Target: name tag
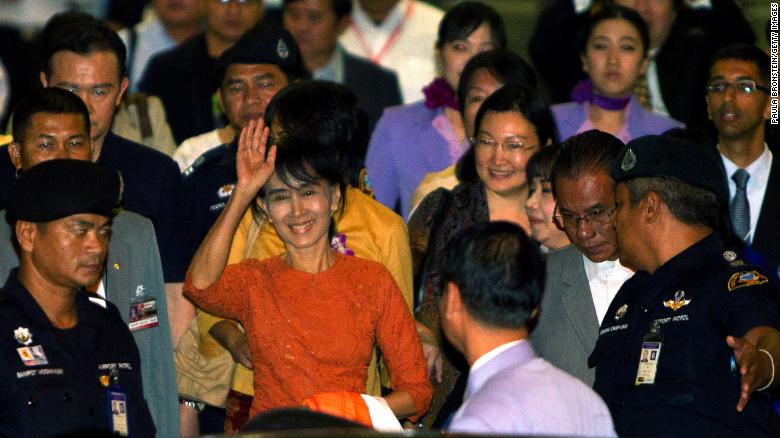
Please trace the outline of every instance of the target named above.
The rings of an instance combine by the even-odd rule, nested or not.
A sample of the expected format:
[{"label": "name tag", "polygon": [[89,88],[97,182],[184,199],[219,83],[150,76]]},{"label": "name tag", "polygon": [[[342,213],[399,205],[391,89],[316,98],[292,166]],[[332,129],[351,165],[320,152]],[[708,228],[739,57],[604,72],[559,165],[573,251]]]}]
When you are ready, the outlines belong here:
[{"label": "name tag", "polygon": [[128,324],[128,327],[131,332],[150,328],[159,325],[157,312],[156,299],[150,299],[140,302],[131,304],[130,309],[130,316]]},{"label": "name tag", "polygon": [[23,363],[27,366],[32,366],[47,365],[48,361],[43,349],[41,345],[35,345],[37,346],[25,347],[17,348],[17,351]]}]

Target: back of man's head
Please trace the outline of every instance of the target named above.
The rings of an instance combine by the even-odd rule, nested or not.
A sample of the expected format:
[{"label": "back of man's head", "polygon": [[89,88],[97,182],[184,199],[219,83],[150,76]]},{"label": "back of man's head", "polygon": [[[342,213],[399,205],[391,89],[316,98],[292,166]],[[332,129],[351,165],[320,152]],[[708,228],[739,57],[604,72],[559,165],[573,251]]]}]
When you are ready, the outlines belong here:
[{"label": "back of man's head", "polygon": [[609,173],[612,163],[623,146],[622,142],[612,135],[598,130],[590,130],[571,137],[562,143],[560,151],[553,166],[551,174],[551,179],[554,193],[556,182],[559,178],[576,179],[587,174],[599,172]]},{"label": "back of man's head", "polygon": [[80,98],[76,95],[63,89],[52,87],[48,87],[35,92],[21,100],[16,106],[13,113],[13,137],[15,142],[20,143],[24,140],[32,118],[35,115],[40,113],[55,114],[75,114],[80,116],[84,120],[86,134],[90,133],[90,121],[88,109]]},{"label": "back of man's head", "polygon": [[301,136],[317,138],[321,144],[339,150],[344,168],[344,174],[352,185],[358,185],[357,177],[362,169],[369,138],[368,116],[359,106],[355,95],[345,86],[331,82],[321,81],[302,81],[291,84],[275,96],[268,105],[264,116],[266,125],[286,136]]},{"label": "back of man's head", "polygon": [[120,80],[126,76],[126,49],[124,44],[117,33],[101,22],[88,14],[76,12],[65,12],[54,16],[48,21],[39,38],[41,61],[40,68],[48,78],[51,74],[51,62],[54,54],[61,51],[69,51],[81,55],[87,55],[100,51],[108,51],[115,54],[118,62],[118,71]]},{"label": "back of man's head", "polygon": [[522,229],[511,223],[498,221],[479,223],[467,229],[450,241],[445,249],[441,275],[443,287],[447,289],[449,282],[457,286],[462,303],[471,318],[483,326],[501,329],[519,329],[525,326],[540,303],[544,287],[545,269],[544,259]]},{"label": "back of man's head", "polygon": [[673,137],[652,135],[640,137],[631,141],[621,150],[618,159],[612,164],[611,175],[617,181],[626,183],[630,198],[630,205],[634,208],[649,192],[655,192],[667,206],[672,216],[679,222],[693,226],[704,226],[718,230],[719,222],[719,204],[729,198],[723,187],[720,166],[714,154],[710,153],[700,146]]}]

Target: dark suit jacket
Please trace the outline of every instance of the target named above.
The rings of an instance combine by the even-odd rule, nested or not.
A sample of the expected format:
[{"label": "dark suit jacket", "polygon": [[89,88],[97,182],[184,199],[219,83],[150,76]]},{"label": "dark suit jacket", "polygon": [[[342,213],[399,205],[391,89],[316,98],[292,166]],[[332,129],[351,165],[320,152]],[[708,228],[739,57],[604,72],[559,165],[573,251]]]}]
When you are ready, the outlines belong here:
[{"label": "dark suit jacket", "polygon": [[[777,148],[770,145],[770,149],[773,150],[773,157],[768,181],[758,220],[750,247],[762,257],[765,267],[774,273],[780,275],[780,226],[780,157],[774,150]],[[729,194],[728,183],[730,175],[726,175],[725,170],[722,166],[722,160],[717,149],[713,147],[712,149],[717,155],[718,163],[720,163],[723,174],[723,185],[721,189],[725,194]],[[750,263],[756,263],[752,259]],[[753,208],[750,213],[753,214]]]},{"label": "dark suit jacket", "polygon": [[386,107],[401,105],[402,99],[398,80],[395,73],[378,65],[351,55],[342,50],[344,62],[344,83],[356,96],[359,104],[368,114],[371,132]]},{"label": "dark suit jacket", "polygon": [[768,264],[777,272],[780,265],[780,155],[775,154],[771,165],[769,178],[758,221],[752,243],[752,247],[765,257]]},{"label": "dark suit jacket", "polygon": [[212,96],[216,89],[215,78],[215,60],[209,57],[206,43],[205,34],[201,33],[177,46],[152,58],[139,85],[139,90],[148,94],[160,97],[165,108],[167,119],[177,144],[191,137],[216,129],[212,107]]}]

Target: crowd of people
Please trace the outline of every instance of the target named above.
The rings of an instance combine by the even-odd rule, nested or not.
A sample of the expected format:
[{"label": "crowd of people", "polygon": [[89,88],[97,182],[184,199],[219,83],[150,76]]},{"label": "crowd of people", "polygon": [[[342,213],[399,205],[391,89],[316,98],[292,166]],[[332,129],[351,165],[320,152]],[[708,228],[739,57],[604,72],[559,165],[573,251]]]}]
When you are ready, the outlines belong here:
[{"label": "crowd of people", "polygon": [[[780,436],[780,208],[780,164],[774,161],[777,128],[771,125],[770,61],[734,0],[556,0],[544,6],[529,42],[529,61],[510,50],[504,17],[484,1],[457,1],[445,11],[420,0],[282,0],[274,11],[262,0],[150,0],[143,15],[117,32],[89,1],[76,11],[52,1],[45,20],[31,21],[36,39],[28,46],[0,47],[0,113],[7,135],[0,136],[0,322],[1,435],[173,437],[310,427],[369,428],[385,432],[428,429],[479,434],[594,436]],[[15,0],[21,21],[28,2]]]}]

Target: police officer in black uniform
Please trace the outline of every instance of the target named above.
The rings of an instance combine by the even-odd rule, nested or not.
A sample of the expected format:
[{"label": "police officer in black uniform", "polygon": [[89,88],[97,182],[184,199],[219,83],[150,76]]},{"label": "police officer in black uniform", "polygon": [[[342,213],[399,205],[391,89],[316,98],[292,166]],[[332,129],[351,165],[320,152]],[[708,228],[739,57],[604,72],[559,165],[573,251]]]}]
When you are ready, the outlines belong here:
[{"label": "police officer in black uniform", "polygon": [[[216,74],[219,85],[217,92],[221,105],[231,125],[237,133],[245,127],[249,120],[262,120],[267,104],[277,92],[293,81],[309,77],[291,34],[282,28],[265,31],[251,31],[245,35],[232,47],[224,52],[217,61]],[[237,134],[231,143],[221,145],[203,154],[188,168],[183,172],[186,191],[192,204],[190,210],[190,224],[195,236],[194,241],[199,244],[224,208],[236,182],[236,155],[238,139]]]},{"label": "police officer in black uniform", "polygon": [[647,136],[631,141],[624,147],[612,169],[612,176],[617,182],[615,223],[621,260],[639,271],[618,292],[603,321],[596,346],[588,364],[596,369],[595,390],[607,401],[619,436],[773,436],[778,433],[768,393],[780,380],[780,339],[778,309],[778,287],[774,279],[759,268],[742,263],[735,253],[726,249],[718,233],[724,195],[719,192],[720,182],[719,165],[712,155],[694,145],[662,136]]},{"label": "police officer in black uniform", "polygon": [[128,329],[114,305],[105,301],[105,308],[90,301],[100,299],[83,288],[98,283],[108,248],[111,219],[116,213],[121,196],[121,178],[115,170],[86,161],[57,159],[38,164],[22,174],[13,186],[7,213],[13,222],[20,255],[20,267],[12,271],[0,293],[0,413],[0,436],[27,437],[45,437],[63,434],[74,436],[93,436],[99,432],[135,437],[153,437],[155,430],[142,390],[139,353]]}]

